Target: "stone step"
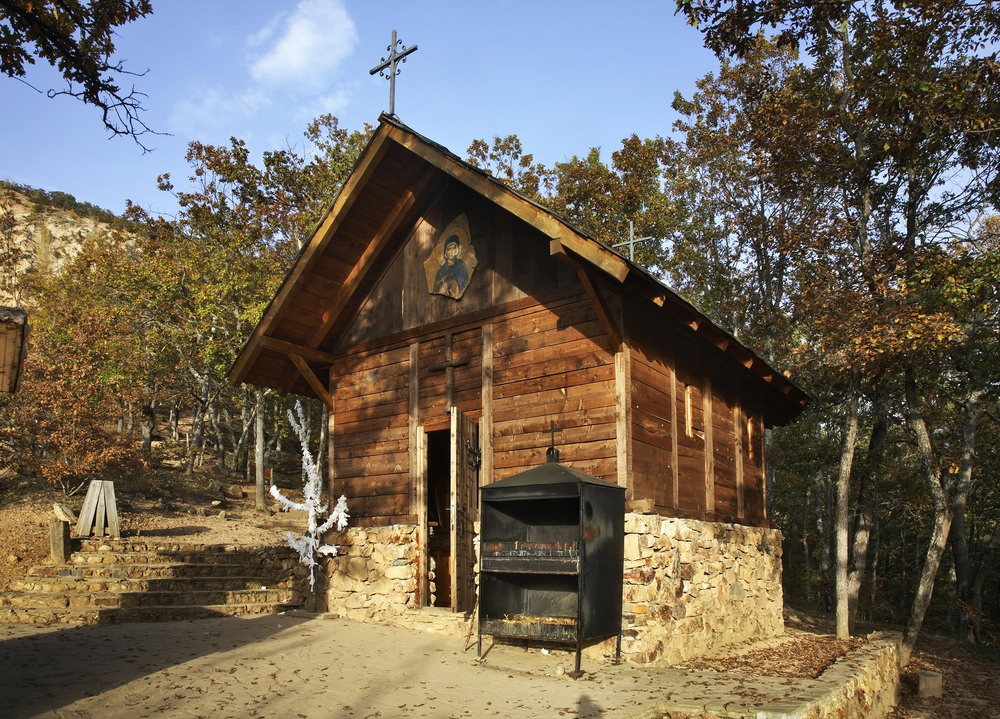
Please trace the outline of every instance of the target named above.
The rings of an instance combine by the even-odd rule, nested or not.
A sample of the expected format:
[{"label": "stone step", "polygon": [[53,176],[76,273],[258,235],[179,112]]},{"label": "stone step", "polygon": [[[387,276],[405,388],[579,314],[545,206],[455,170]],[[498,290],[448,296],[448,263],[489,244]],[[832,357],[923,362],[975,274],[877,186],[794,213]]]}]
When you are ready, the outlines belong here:
[{"label": "stone step", "polygon": [[128,593],[154,591],[237,590],[268,588],[272,589],[291,588],[292,582],[289,576],[281,579],[275,576],[266,577],[259,574],[244,574],[228,576],[201,575],[189,576],[122,577],[104,576],[77,576],[67,574],[62,576],[44,577],[30,577],[24,580],[11,581],[9,591],[28,593],[59,593],[79,591],[90,592],[119,592]]},{"label": "stone step", "polygon": [[203,551],[165,552],[147,551],[84,551],[74,552],[70,559],[70,565],[128,564],[219,564],[240,563],[263,566],[286,568],[298,562],[298,556],[290,552],[263,554],[251,552],[223,552],[210,550]]},{"label": "stone step", "polygon": [[115,592],[99,593],[91,596],[97,598],[106,596],[110,602],[117,598],[119,607],[146,607],[163,606],[170,607],[190,605],[196,606],[207,605],[280,604],[293,604],[294,592],[290,589],[258,589],[224,590],[152,591],[128,593]]},{"label": "stone step", "polygon": [[284,603],[247,603],[235,605],[115,607],[104,608],[88,607],[84,608],[68,607],[12,607],[0,605],[0,623],[16,623],[37,625],[64,624],[80,625],[84,624],[169,621],[198,619],[225,616],[248,616],[262,614],[273,614],[298,609],[301,605]]},{"label": "stone step", "polygon": [[11,607],[24,608],[35,607],[55,609],[60,608],[107,608],[156,606],[265,604],[296,604],[296,594],[291,588],[263,589],[250,589],[188,590],[182,591],[162,590],[129,592],[113,591],[22,592],[14,591],[0,592],[0,607]]},{"label": "stone step", "polygon": [[270,568],[263,572],[260,565],[239,563],[217,564],[161,564],[153,563],[133,564],[120,562],[103,564],[51,565],[36,566],[29,569],[26,580],[55,578],[68,579],[76,578],[85,579],[153,579],[209,577],[242,577],[247,576],[288,577],[290,567]]},{"label": "stone step", "polygon": [[68,564],[33,567],[25,579],[11,582],[9,591],[0,593],[0,621],[45,624],[60,622],[79,624],[100,622],[155,621],[238,614],[273,613],[301,605],[306,569],[298,562],[298,555],[288,547],[213,545],[127,540],[92,539],[79,542],[83,550],[73,554]]},{"label": "stone step", "polygon": [[108,537],[99,538],[92,537],[79,539],[80,552],[147,552],[155,554],[183,554],[206,553],[259,555],[262,550],[294,557],[298,556],[295,551],[281,540],[276,544],[261,545],[245,544],[204,544],[196,542],[175,542],[159,539],[115,539]]}]

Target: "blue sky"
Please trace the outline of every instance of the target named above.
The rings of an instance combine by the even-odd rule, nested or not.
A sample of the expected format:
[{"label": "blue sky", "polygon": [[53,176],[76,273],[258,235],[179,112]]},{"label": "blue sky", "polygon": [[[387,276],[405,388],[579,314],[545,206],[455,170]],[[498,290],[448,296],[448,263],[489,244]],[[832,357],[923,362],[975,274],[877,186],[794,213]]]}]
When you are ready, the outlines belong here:
[{"label": "blue sky", "polygon": [[[119,29],[118,56],[132,72],[149,71],[133,83],[145,94],[143,119],[151,128],[169,135],[144,137],[152,152],[146,153],[128,138],[109,138],[95,109],[69,98],[51,99],[22,83],[0,76],[0,179],[70,194],[120,214],[128,198],[150,210],[169,214],[175,209],[171,196],[156,190],[156,176],[169,171],[177,186],[185,187],[189,168],[184,158],[189,141],[226,145],[232,136],[245,140],[254,155],[283,146],[303,151],[303,132],[311,119],[329,111],[350,131],[388,111],[389,80],[369,72],[385,55],[394,28],[404,46],[419,45],[401,66],[394,105],[399,120],[463,157],[471,140],[517,134],[526,150],[547,167],[600,146],[605,158],[632,132],[644,137],[669,134],[675,115],[669,107],[676,89],[690,97],[695,81],[719,66],[714,56],[703,48],[701,35],[674,15],[674,3],[649,0],[434,0],[153,0],[154,14]],[[60,79],[47,66],[35,65],[27,78],[37,88],[61,87]]]}]

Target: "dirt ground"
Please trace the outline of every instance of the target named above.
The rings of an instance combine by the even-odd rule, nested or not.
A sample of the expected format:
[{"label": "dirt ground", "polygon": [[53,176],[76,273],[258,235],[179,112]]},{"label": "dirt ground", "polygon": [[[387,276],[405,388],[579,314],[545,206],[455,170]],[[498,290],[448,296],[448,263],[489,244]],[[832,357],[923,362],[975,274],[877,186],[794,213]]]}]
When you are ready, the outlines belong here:
[{"label": "dirt ground", "polygon": [[[116,490],[123,536],[170,537],[198,543],[282,543],[285,531],[296,526],[295,517],[280,513],[262,514],[254,510],[253,487],[227,483],[211,485],[204,475],[187,481],[178,473],[169,472]],[[996,656],[950,639],[928,636],[923,638],[904,674],[900,705],[892,716],[897,719],[1000,717],[1000,683],[995,682],[999,666]],[[816,677],[823,669],[863,640],[837,641],[832,635],[831,619],[787,611],[786,636],[733,648],[688,665],[685,669],[722,672],[749,677]],[[77,512],[82,504],[84,491],[73,497],[11,480],[0,481],[0,590],[6,589],[10,581],[23,576],[31,566],[47,562],[49,525],[55,501]],[[941,700],[916,697],[916,674],[923,668],[943,673],[944,696]],[[554,713],[534,713],[531,705],[511,714],[519,716],[586,716],[579,702],[570,702],[565,707],[550,706]],[[252,695],[268,682],[267,661],[262,660],[258,679],[240,684],[247,692],[247,716],[254,716]],[[210,696],[214,685],[227,684],[226,692],[236,691],[232,683],[199,680],[197,694]],[[278,624],[291,618],[265,620],[253,625],[274,633]],[[212,703],[202,696],[205,713],[184,711],[185,716],[208,716]],[[171,678],[170,692],[182,692],[182,675]],[[194,655],[211,654],[220,644],[191,649]],[[422,714],[399,710],[398,715],[431,716],[458,716],[462,714]],[[33,641],[27,637],[17,638],[16,631],[1,643]],[[142,624],[147,634],[171,629]],[[48,629],[37,641],[55,641]],[[475,680],[468,692],[479,695]],[[612,700],[602,694],[605,710]],[[61,711],[58,716],[86,716]],[[273,509],[276,503],[268,496],[268,505]],[[162,666],[160,672],[179,671]],[[398,684],[399,677],[383,677]],[[295,672],[308,672],[303,664]],[[346,717],[365,714],[343,713]],[[288,497],[296,492],[283,490]]]}]

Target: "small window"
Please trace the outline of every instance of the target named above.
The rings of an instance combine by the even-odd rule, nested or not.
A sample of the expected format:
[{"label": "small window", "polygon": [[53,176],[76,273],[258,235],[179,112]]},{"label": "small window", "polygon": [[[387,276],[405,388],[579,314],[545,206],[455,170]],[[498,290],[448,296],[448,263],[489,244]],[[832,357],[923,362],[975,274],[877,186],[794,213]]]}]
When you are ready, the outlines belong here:
[{"label": "small window", "polygon": [[754,429],[755,425],[752,417],[747,417],[746,422],[747,445],[749,457],[752,461],[755,457],[755,431]]},{"label": "small window", "polygon": [[693,387],[690,385],[685,385],[684,399],[685,405],[685,431],[688,438],[694,438],[693,413],[692,403],[693,393]]}]

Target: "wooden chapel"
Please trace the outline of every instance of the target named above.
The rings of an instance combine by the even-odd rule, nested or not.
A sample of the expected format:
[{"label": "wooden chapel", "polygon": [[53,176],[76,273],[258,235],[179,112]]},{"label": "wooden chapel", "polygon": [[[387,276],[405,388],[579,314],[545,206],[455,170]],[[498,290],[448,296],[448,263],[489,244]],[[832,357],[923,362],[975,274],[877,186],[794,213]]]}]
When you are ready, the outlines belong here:
[{"label": "wooden chapel", "polygon": [[230,371],[230,380],[315,396],[330,408],[331,496],[346,495],[353,526],[415,525],[419,548],[417,607],[432,602],[426,581],[429,556],[439,568],[438,602],[459,611],[471,609],[475,596],[473,537],[478,488],[546,462],[546,450],[554,444],[564,465],[625,487],[628,507],[671,517],[767,526],[763,429],[793,421],[809,399],[802,390],[643,269],[386,114],[352,173],[301,252]]}]

